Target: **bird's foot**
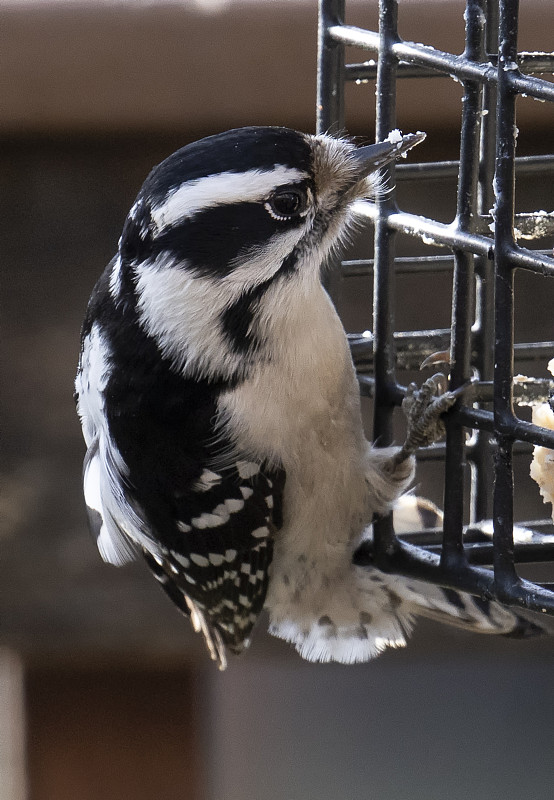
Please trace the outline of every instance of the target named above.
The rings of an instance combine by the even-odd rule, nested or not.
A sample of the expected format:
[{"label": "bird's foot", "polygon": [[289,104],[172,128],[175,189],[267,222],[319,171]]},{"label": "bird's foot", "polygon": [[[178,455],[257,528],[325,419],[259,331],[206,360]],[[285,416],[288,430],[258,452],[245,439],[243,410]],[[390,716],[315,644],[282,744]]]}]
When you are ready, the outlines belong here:
[{"label": "bird's foot", "polygon": [[448,391],[446,378],[443,374],[437,373],[425,381],[419,389],[413,382],[408,386],[402,405],[403,411],[407,419],[408,429],[405,443],[395,456],[395,460],[397,464],[407,459],[416,452],[419,448],[431,445],[444,437],[445,433],[445,427],[442,415],[450,409],[467,388],[467,383],[453,391]]}]

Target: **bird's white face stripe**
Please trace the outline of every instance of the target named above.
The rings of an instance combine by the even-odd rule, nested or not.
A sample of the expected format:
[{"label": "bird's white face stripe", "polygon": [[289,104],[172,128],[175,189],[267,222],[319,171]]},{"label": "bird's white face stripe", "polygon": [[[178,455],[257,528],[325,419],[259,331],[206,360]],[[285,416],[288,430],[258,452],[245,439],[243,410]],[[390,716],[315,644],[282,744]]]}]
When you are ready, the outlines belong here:
[{"label": "bird's white face stripe", "polygon": [[159,204],[151,209],[151,218],[155,228],[154,236],[180,221],[207,209],[226,204],[256,202],[262,201],[277,187],[284,184],[298,182],[308,177],[307,173],[296,169],[283,166],[277,166],[269,171],[256,169],[238,173],[224,172],[189,181],[179,186]]}]

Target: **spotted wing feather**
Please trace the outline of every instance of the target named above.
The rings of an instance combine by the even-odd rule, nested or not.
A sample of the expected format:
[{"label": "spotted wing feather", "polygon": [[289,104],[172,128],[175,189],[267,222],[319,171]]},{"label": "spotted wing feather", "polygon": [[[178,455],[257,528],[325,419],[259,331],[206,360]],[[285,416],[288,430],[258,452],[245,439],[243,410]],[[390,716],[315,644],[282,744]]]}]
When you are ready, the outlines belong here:
[{"label": "spotted wing feather", "polygon": [[219,474],[206,469],[190,491],[180,501],[173,531],[162,538],[165,543],[160,559],[145,553],[150,566],[166,592],[182,611],[197,617],[197,628],[204,633],[213,655],[221,662],[218,642],[239,653],[248,643],[250,633],[263,607],[268,584],[268,573],[273,551],[273,536],[280,523],[280,512],[284,475],[282,470],[262,470],[250,462],[240,462]]}]

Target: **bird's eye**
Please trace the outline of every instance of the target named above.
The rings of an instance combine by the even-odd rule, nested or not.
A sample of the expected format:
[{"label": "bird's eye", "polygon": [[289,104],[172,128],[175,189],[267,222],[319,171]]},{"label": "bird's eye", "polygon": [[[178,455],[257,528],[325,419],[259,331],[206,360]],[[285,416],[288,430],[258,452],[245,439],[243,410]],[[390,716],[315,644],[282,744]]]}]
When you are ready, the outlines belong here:
[{"label": "bird's eye", "polygon": [[306,195],[302,190],[288,188],[275,191],[268,199],[265,204],[265,208],[273,218],[282,221],[287,221],[299,217],[305,216],[307,209],[307,200]]}]

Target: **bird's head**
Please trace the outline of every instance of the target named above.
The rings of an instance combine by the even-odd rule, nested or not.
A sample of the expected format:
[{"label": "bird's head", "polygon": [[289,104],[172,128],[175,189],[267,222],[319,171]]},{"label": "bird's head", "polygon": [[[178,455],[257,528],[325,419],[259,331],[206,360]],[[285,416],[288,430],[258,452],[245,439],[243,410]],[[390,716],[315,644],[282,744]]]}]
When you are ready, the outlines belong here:
[{"label": "bird's head", "polygon": [[412,134],[381,143],[357,148],[352,142],[324,135],[314,136],[279,127],[246,127],[208,137],[183,147],[154,168],[146,180],[128,217],[120,243],[120,252],[123,259],[141,262],[162,259],[181,263],[192,275],[215,277],[243,283],[245,289],[270,278],[281,270],[293,271],[303,256],[310,254],[310,262],[319,266],[329,250],[345,230],[352,201],[375,194],[380,168],[423,140],[425,134]]},{"label": "bird's head", "polygon": [[314,136],[279,127],[247,127],[212,136],[183,147],[152,170],[127,218],[110,278],[110,291],[115,301],[136,306],[140,323],[176,368],[206,376],[246,374],[251,360],[261,354],[261,342],[267,338],[269,324],[292,302],[297,306],[321,290],[320,267],[330,250],[346,232],[354,200],[372,195],[378,182],[378,170],[424,139],[424,134],[390,137],[393,141],[357,148],[352,142],[324,135]]}]

